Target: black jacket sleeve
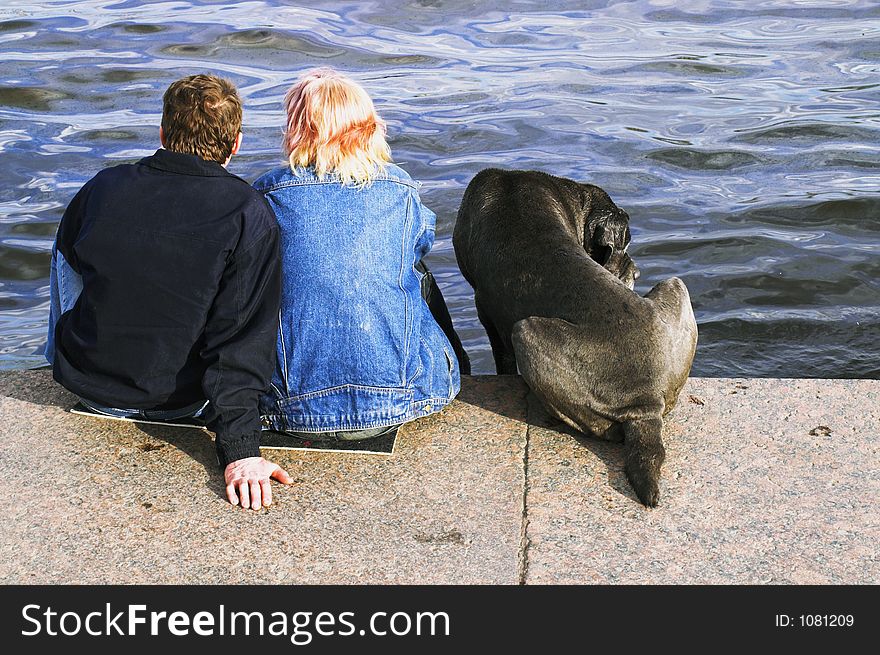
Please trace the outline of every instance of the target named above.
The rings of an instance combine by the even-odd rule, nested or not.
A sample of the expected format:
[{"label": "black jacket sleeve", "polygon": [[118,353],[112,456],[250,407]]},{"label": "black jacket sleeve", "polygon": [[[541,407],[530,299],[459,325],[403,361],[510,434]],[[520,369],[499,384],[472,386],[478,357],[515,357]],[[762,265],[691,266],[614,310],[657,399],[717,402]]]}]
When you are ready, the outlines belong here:
[{"label": "black jacket sleeve", "polygon": [[[205,418],[209,428],[215,432],[218,460],[222,469],[231,462],[242,458],[259,456],[260,428],[259,397],[268,387],[275,364],[281,280],[278,227],[272,214],[270,227],[232,255],[226,266],[216,299],[207,320],[202,357],[207,365],[202,387],[209,402]],[[265,205],[265,211],[272,213],[269,207]]]}]

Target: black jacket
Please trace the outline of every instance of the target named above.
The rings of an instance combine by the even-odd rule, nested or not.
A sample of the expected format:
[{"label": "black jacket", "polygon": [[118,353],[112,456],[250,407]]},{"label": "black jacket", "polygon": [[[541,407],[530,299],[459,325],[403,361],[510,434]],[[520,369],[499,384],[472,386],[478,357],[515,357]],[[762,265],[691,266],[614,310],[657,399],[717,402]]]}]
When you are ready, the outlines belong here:
[{"label": "black jacket", "polygon": [[260,421],[257,398],[268,386],[274,364],[280,290],[279,238],[276,220],[264,197],[219,164],[190,155],[161,150],[137,163],[106,168],[83,186],[66,210],[60,225],[56,245],[69,264],[82,276],[83,292],[72,310],[62,316],[55,330],[54,378],[73,393],[108,406],[137,409],[182,407],[206,398],[210,401],[205,419],[215,433],[219,464],[259,454]]}]

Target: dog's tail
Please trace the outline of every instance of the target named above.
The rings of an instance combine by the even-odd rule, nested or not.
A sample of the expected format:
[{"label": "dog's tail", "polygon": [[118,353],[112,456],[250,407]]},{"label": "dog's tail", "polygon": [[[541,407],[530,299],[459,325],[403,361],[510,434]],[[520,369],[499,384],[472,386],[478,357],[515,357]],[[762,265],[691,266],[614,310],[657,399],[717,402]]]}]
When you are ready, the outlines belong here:
[{"label": "dog's tail", "polygon": [[655,507],[659,499],[659,484],[660,470],[665,458],[665,451],[662,441],[662,419],[658,417],[624,421],[621,425],[624,436],[625,460],[625,473],[640,501],[648,507]]}]

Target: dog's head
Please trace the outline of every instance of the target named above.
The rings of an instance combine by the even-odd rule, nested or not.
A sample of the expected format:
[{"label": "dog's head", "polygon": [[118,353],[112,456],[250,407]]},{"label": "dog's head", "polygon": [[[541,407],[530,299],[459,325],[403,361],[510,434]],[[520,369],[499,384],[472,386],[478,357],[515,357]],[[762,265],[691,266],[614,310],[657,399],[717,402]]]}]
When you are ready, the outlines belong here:
[{"label": "dog's head", "polygon": [[590,257],[622,281],[629,289],[633,290],[635,281],[639,276],[639,270],[626,251],[631,239],[628,214],[618,208],[608,198],[608,205],[595,209],[589,213],[586,221],[584,247]]}]

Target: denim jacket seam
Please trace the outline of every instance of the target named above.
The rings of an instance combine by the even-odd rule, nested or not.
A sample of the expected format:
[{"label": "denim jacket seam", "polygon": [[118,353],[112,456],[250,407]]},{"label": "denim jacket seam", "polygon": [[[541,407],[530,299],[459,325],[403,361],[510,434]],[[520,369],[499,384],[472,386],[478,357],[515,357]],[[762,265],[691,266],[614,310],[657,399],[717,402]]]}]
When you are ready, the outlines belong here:
[{"label": "denim jacket seam", "polygon": [[416,368],[415,372],[407,382],[408,385],[412,385],[415,381],[424,371],[423,367],[420,362]]},{"label": "denim jacket seam", "polygon": [[[296,425],[295,430],[299,432],[313,433],[317,434],[326,432],[367,429],[374,427],[384,427],[392,425],[398,425],[415,420],[424,416],[441,412],[452,400],[441,396],[432,396],[416,401],[412,401],[406,411],[400,416],[390,419],[383,419],[368,421],[361,421],[353,420],[351,416],[344,416],[330,428],[317,428],[310,425]],[[283,413],[264,414],[268,422],[275,425],[289,425],[292,421]],[[313,423],[314,419],[326,415],[309,415],[307,418],[309,423]],[[420,410],[429,405],[433,409],[429,414],[425,414]]]},{"label": "denim jacket seam", "polygon": [[[354,387],[368,389],[373,389],[381,391],[388,391],[389,394],[403,389],[395,387],[370,387],[363,385],[342,385],[317,392],[312,392],[309,394],[304,394],[282,398],[281,402],[304,398],[306,396],[322,397],[316,394],[326,395],[326,392],[332,391],[336,391],[350,387]],[[428,404],[435,404],[439,402],[445,403],[451,400],[445,396],[432,395],[416,400],[410,401],[410,406],[416,407]],[[284,416],[283,412],[282,413],[266,414],[266,416],[274,416],[279,417]],[[415,393],[415,389],[405,389],[410,393]]]},{"label": "denim jacket seam", "polygon": [[[404,297],[404,321],[405,331],[403,349],[403,378],[406,383],[406,369],[410,359],[410,343],[415,330],[414,319],[415,321],[415,309],[412,305],[411,299],[407,293],[403,278],[407,267],[401,265],[398,277],[398,285]],[[412,201],[411,194],[407,194],[407,206],[406,211],[407,215],[400,244],[401,252],[401,261],[405,263],[409,257],[406,251],[407,235],[411,227],[413,217],[413,213],[411,205]],[[407,325],[409,329],[406,331]]]},{"label": "denim jacket seam", "polygon": [[371,385],[348,384],[338,385],[314,391],[286,397],[279,401],[285,403],[297,400],[310,400],[334,394],[338,392],[351,389],[375,392],[380,392],[389,395],[396,393],[412,394],[414,389],[407,387],[395,387]]},{"label": "denim jacket seam", "polygon": [[[402,392],[406,394],[415,394],[415,389],[411,387],[384,387],[369,385],[344,384],[312,392],[280,398],[279,401],[285,403],[295,400],[310,400],[323,397],[347,389],[360,389],[385,393],[387,395]],[[419,405],[427,403],[434,403],[438,401],[447,401],[450,399],[445,396],[431,396],[411,401],[412,405]]]},{"label": "denim jacket seam", "polygon": [[282,354],[282,365],[283,379],[285,387],[285,393],[289,393],[289,387],[288,385],[289,377],[287,355],[287,351],[285,343],[285,331],[282,318],[282,313],[283,309],[279,308],[278,317],[279,315],[279,338]]}]

